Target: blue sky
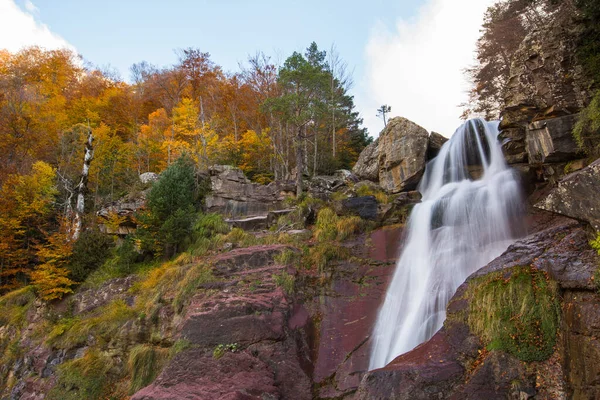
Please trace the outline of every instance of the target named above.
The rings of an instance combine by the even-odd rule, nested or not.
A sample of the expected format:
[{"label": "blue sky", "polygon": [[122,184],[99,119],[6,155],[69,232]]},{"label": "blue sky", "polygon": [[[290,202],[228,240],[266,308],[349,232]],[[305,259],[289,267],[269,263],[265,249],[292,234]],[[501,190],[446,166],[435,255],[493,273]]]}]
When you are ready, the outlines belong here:
[{"label": "blue sky", "polygon": [[41,20],[80,51],[84,57],[95,64],[102,65],[109,63],[115,67],[127,78],[129,65],[144,60],[161,66],[177,61],[173,51],[177,48],[196,47],[211,54],[214,61],[228,71],[238,70],[238,63],[259,50],[274,56],[279,53],[284,59],[295,50],[303,50],[313,41],[326,50],[334,43],[341,55],[355,71],[356,76],[362,75],[364,52],[372,27],[379,22],[392,26],[398,16],[412,17],[421,3],[417,0],[393,2],[383,0],[365,1],[317,0],[288,2],[270,0],[254,1],[233,0],[173,1],[106,0],[96,2],[76,0],[34,0]]},{"label": "blue sky", "polygon": [[392,115],[404,116],[431,130],[450,136],[460,123],[458,104],[464,101],[469,87],[461,71],[473,63],[474,44],[479,34],[483,11],[494,0],[345,0],[310,0],[291,2],[268,0],[175,0],[169,1],[147,0],[78,0],[0,0],[0,47],[15,51],[25,45],[38,44],[49,48],[66,46],[74,49],[92,64],[103,67],[109,65],[117,70],[123,79],[128,79],[131,64],[144,60],[159,66],[168,66],[176,61],[175,49],[193,46],[211,54],[212,59],[226,71],[237,71],[239,62],[245,61],[249,55],[261,50],[281,62],[294,51],[302,51],[313,41],[327,51],[333,43],[353,74],[355,102],[371,135],[376,136],[384,123],[375,116],[378,106],[385,103],[392,106]]}]

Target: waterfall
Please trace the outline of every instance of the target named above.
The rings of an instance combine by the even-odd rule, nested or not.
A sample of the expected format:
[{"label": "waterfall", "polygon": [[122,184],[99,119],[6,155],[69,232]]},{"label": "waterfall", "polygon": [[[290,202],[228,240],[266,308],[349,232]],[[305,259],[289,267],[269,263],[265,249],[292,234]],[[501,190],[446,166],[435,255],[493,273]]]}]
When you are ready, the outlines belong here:
[{"label": "waterfall", "polygon": [[[437,157],[428,163],[419,188],[423,201],[414,207],[408,221],[406,242],[387,292],[374,329],[370,369],[383,367],[395,358],[429,339],[442,327],[446,314],[446,306],[458,287],[471,274],[501,254],[516,238],[520,232],[522,204],[518,182],[514,173],[506,164],[498,140],[498,122],[487,122],[481,119],[474,119],[463,124],[443,147]],[[479,171],[476,180],[470,176]]]}]

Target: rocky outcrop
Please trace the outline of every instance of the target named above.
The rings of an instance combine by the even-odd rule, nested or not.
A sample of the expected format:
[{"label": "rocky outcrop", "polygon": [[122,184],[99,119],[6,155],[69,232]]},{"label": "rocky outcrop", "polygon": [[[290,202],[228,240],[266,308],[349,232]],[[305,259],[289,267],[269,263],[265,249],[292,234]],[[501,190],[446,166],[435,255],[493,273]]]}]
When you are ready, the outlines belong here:
[{"label": "rocky outcrop", "polygon": [[267,185],[263,185],[251,182],[245,176],[243,172],[238,168],[230,166],[217,165],[210,168],[211,193],[206,196],[205,202],[207,212],[217,212],[227,216],[249,216],[264,215],[273,210],[282,208],[282,201],[295,190],[293,183],[283,182],[273,182]]},{"label": "rocky outcrop", "polygon": [[600,199],[598,196],[600,188],[600,158],[584,169],[575,172],[567,176],[559,182],[557,187],[552,190],[549,195],[536,204],[536,207],[580,220],[588,222],[596,231],[600,231]]},{"label": "rocky outcrop", "polygon": [[429,134],[424,128],[402,117],[391,118],[379,138],[379,156],[378,160],[379,170],[379,184],[384,190],[394,193],[415,188],[420,180],[424,171]]},{"label": "rocky outcrop", "polygon": [[277,264],[275,260],[277,255],[295,249],[281,245],[273,245],[237,249],[218,256],[213,260],[214,273],[221,280],[209,284],[211,291],[198,291],[192,298],[183,319],[180,338],[190,343],[190,347],[174,357],[163,370],[154,383],[135,394],[132,398],[138,400],[188,398],[207,399],[274,399],[278,398],[311,399],[311,388],[310,379],[302,366],[302,354],[308,354],[297,330],[302,324],[302,318],[295,317],[292,304],[281,286],[276,283],[275,276],[288,273],[287,267]]},{"label": "rocky outcrop", "polygon": [[572,132],[573,127],[577,120],[578,115],[569,115],[566,116],[533,122],[527,126],[526,133],[526,149],[529,161],[532,164],[569,161],[578,158],[582,157],[581,151],[578,147],[573,137]]},{"label": "rocky outcrop", "polygon": [[364,148],[352,170],[355,175],[361,179],[376,182],[379,180],[379,169],[378,165],[379,153],[379,139],[376,140]]},{"label": "rocky outcrop", "polygon": [[421,194],[417,191],[412,191],[408,192],[402,192],[390,203],[379,205],[378,216],[378,221],[385,224],[401,224],[406,222],[412,206],[420,202],[421,198]]},{"label": "rocky outcrop", "polygon": [[100,209],[97,213],[98,221],[98,225],[101,232],[121,236],[125,236],[135,232],[137,227],[134,216],[140,210],[145,206],[147,192],[143,191],[136,195],[131,195],[109,204]]},{"label": "rocky outcrop", "polygon": [[154,182],[158,180],[159,179],[159,175],[153,172],[145,172],[147,173],[142,173],[139,177],[141,183],[144,184],[149,184]]},{"label": "rocky outcrop", "polygon": [[[597,398],[600,389],[597,367],[600,363],[600,351],[594,338],[600,333],[597,312],[600,302],[593,292],[594,286],[593,275],[600,260],[588,244],[588,235],[583,226],[575,221],[562,218],[554,220],[547,229],[531,235],[509,247],[506,252],[470,277],[457,291],[449,303],[444,327],[427,342],[410,352],[400,356],[384,368],[369,372],[363,378],[357,394],[357,399],[467,399],[542,398],[569,398],[580,399]],[[509,279],[514,268],[529,266],[534,271],[544,271],[558,286],[562,294],[561,310],[562,322],[555,353],[544,362],[526,363],[503,351],[486,352],[481,338],[472,332],[468,323],[471,299],[471,286],[492,273],[502,271],[504,280]]]},{"label": "rocky outcrop", "polygon": [[364,219],[371,220],[376,220],[378,215],[378,203],[375,196],[360,196],[358,197],[353,197],[342,200],[336,208],[337,213],[343,215],[356,215]]},{"label": "rocky outcrop", "polygon": [[105,282],[98,288],[89,289],[79,292],[70,299],[73,309],[76,314],[88,313],[115,300],[123,300],[130,305],[133,301],[133,296],[127,292],[136,281],[135,276],[132,276],[111,279]]},{"label": "rocky outcrop", "polygon": [[448,139],[440,134],[435,132],[431,132],[428,142],[427,153],[427,161],[428,161],[436,157],[444,143],[448,141]]},{"label": "rocky outcrop", "polygon": [[[586,105],[590,98],[590,83],[584,75],[576,57],[576,46],[579,28],[576,13],[572,11],[569,18],[556,19],[542,29],[536,30],[526,37],[513,57],[510,70],[510,76],[505,93],[505,105],[500,126],[504,150],[509,163],[522,163],[528,161],[527,140],[527,126],[533,122],[577,113]],[[570,15],[567,11],[562,15]]]}]

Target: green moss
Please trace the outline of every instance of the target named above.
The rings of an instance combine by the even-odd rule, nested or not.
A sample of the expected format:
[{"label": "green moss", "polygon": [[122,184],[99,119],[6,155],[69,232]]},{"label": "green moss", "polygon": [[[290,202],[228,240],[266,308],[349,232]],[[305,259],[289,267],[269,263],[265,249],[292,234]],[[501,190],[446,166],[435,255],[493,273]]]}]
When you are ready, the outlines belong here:
[{"label": "green moss", "polygon": [[491,274],[473,281],[469,288],[470,308],[468,318],[469,325],[473,332],[479,335],[487,345],[488,350],[496,349],[506,351],[524,361],[538,361],[547,359],[553,352],[560,315],[556,284],[548,278],[545,273],[528,267],[514,267],[506,278],[502,273]]},{"label": "green moss", "polygon": [[157,375],[161,371],[169,357],[169,350],[145,344],[141,344],[133,347],[129,354],[128,367],[131,378],[131,382],[129,392],[132,394],[153,382]]},{"label": "green moss", "polygon": [[178,339],[172,346],[169,351],[169,358],[172,358],[183,351],[184,351],[189,348],[192,347],[192,344],[189,340],[185,339]]},{"label": "green moss", "polygon": [[91,400],[107,398],[113,388],[113,384],[116,378],[109,373],[113,367],[113,362],[111,358],[105,354],[96,350],[90,350],[80,359],[65,362],[59,366],[57,374],[58,378],[57,382],[53,389],[49,392],[46,398],[50,400],[70,400],[89,399]]}]

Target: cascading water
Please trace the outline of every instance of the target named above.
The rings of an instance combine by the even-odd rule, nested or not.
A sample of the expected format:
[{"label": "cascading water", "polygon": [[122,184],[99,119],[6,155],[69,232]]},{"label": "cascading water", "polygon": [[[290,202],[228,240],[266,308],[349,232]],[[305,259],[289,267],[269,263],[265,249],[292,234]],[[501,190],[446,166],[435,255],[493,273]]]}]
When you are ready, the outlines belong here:
[{"label": "cascading water", "polygon": [[[437,157],[428,164],[419,188],[423,201],[414,207],[409,219],[406,243],[397,265],[374,329],[370,369],[383,367],[397,356],[410,350],[431,337],[444,323],[446,305],[458,287],[471,274],[501,254],[517,238],[522,205],[518,181],[513,172],[506,164],[497,138],[499,122],[487,122],[481,119],[474,119],[463,124],[443,147]],[[475,166],[480,166],[481,177],[475,181],[469,176]]]}]

